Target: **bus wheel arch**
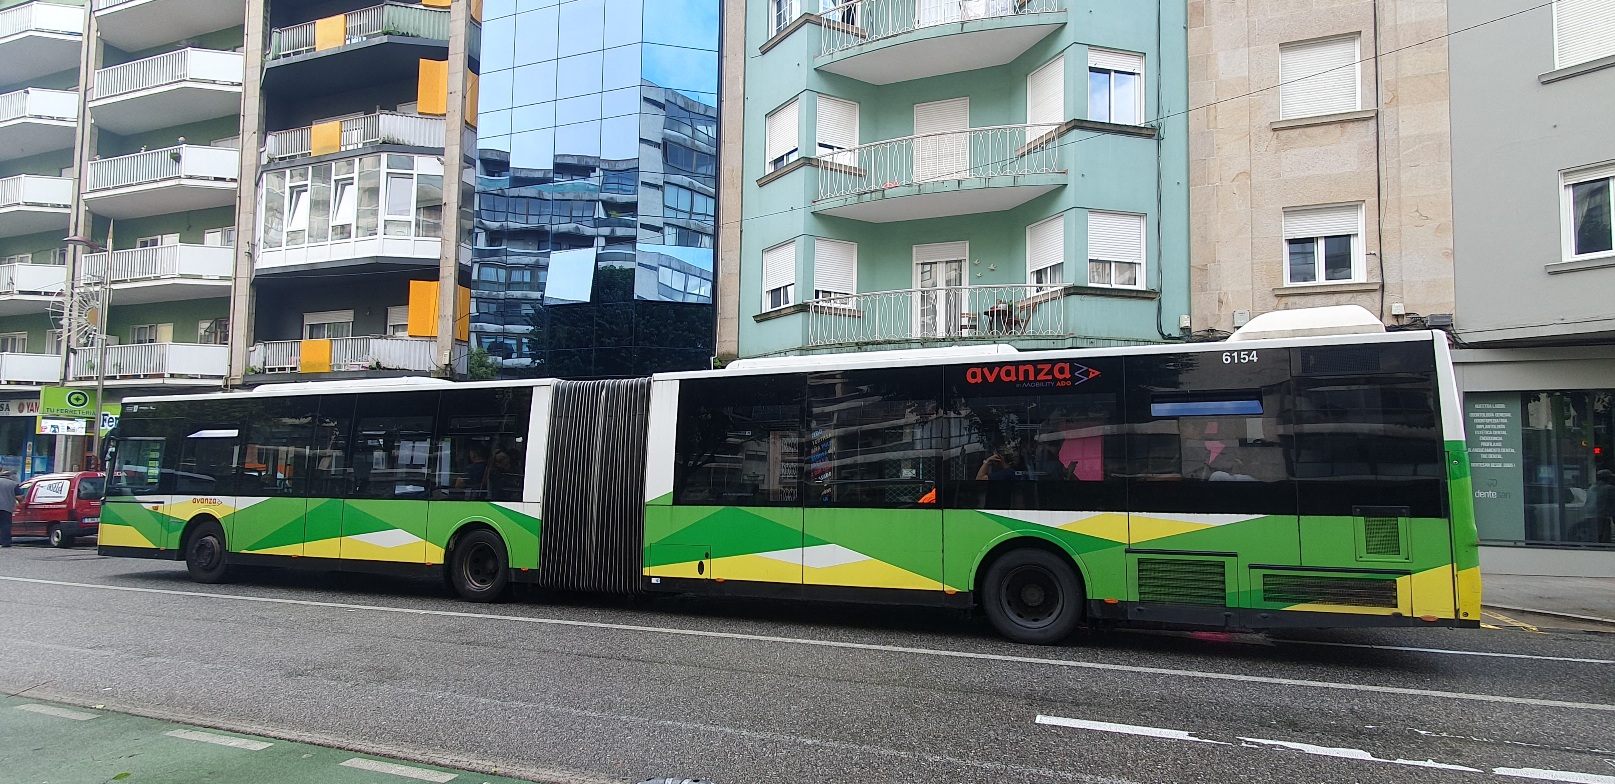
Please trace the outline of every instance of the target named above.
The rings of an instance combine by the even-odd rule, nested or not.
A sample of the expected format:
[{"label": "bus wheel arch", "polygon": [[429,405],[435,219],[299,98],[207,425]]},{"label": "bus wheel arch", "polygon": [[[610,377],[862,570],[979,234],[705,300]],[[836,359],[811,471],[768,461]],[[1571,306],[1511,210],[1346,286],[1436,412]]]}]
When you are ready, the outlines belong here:
[{"label": "bus wheel arch", "polygon": [[229,563],[226,534],[220,521],[212,515],[202,514],[192,518],[187,524],[181,536],[181,554],[193,581],[207,584],[222,583],[227,575]]},{"label": "bus wheel arch", "polygon": [[980,607],[998,632],[1016,642],[1043,645],[1056,644],[1069,636],[1086,617],[1086,577],[1079,559],[1055,542],[1037,536],[1018,536],[998,543],[978,563],[974,584]]},{"label": "bus wheel arch", "polygon": [[507,543],[501,533],[489,522],[480,520],[467,520],[450,537],[445,548],[444,563],[444,581],[462,600],[483,603],[497,601],[503,597],[509,587],[509,552]]}]

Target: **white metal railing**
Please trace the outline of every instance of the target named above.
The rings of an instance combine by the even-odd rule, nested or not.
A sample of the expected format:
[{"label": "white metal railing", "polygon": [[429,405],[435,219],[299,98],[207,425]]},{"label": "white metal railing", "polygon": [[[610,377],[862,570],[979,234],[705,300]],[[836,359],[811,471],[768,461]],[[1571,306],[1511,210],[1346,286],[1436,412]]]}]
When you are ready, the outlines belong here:
[{"label": "white metal railing", "polygon": [[851,345],[913,341],[990,340],[1030,337],[1054,337],[1072,334],[1067,324],[1067,301],[1062,286],[1006,285],[941,287],[886,291],[811,300],[807,302],[807,345],[814,346]]},{"label": "white metal railing", "polygon": [[101,100],[156,87],[189,81],[238,86],[242,84],[244,69],[244,54],[236,52],[189,48],[99,69],[94,73],[90,100]]},{"label": "white metal railing", "polygon": [[92,12],[97,12],[135,1],[135,0],[92,0]]},{"label": "white metal railing", "polygon": [[[436,339],[417,337],[370,337],[331,338],[331,371],[349,371],[370,369],[420,371],[435,371],[438,367],[436,360]],[[298,372],[300,367],[301,340],[265,341],[254,345],[249,352],[249,365],[263,373],[287,373]]]},{"label": "white metal railing", "polygon": [[89,162],[86,188],[87,192],[178,178],[190,178],[235,181],[239,176],[240,152],[236,149],[193,145],[181,145],[173,147],[142,152]]},{"label": "white metal railing", "polygon": [[268,341],[255,344],[249,351],[248,364],[259,372],[268,373],[290,373],[298,371],[300,364],[300,340],[290,340],[288,341]]},{"label": "white metal railing", "polygon": [[38,88],[27,88],[0,95],[0,123],[30,117],[59,120],[76,121],[78,117],[78,96],[75,92]]},{"label": "white metal railing", "polygon": [[0,208],[21,206],[70,207],[73,199],[73,179],[40,175],[16,175],[11,177],[0,179]]},{"label": "white metal railing", "polygon": [[47,383],[57,383],[61,382],[61,359],[58,355],[18,353],[0,353],[0,383],[42,384]]},{"label": "white metal railing", "polygon": [[825,22],[821,36],[821,56],[827,56],[866,43],[896,36],[926,27],[981,19],[1065,11],[1066,0],[851,0],[837,4],[826,0],[820,15]]},{"label": "white metal railing", "polygon": [[985,177],[1060,172],[1060,159],[1055,133],[1057,125],[1013,125],[988,127],[892,139],[819,155],[817,199],[834,198],[919,183]]},{"label": "white metal railing", "polygon": [[52,294],[61,292],[65,286],[66,276],[65,267],[61,265],[36,264],[25,263],[0,265],[0,294]]},{"label": "white metal railing", "polygon": [[[168,343],[147,343],[143,344],[110,345],[105,348],[105,378],[172,377],[223,378],[228,371],[228,347],[223,345]],[[71,376],[75,379],[88,379],[97,377],[97,362],[101,352],[97,350],[75,352],[71,365]]]},{"label": "white metal railing", "polygon": [[33,2],[0,11],[0,39],[29,31],[33,31],[82,36],[84,25],[84,12],[82,7],[41,2]]},{"label": "white metal railing", "polygon": [[[379,144],[394,144],[442,149],[445,142],[445,118],[412,115],[389,112],[380,112],[341,120],[340,150],[344,151]],[[284,160],[310,156],[312,152],[312,127],[303,127],[269,133],[266,144],[266,153],[271,160]]]},{"label": "white metal railing", "polygon": [[[395,35],[433,40],[447,40],[449,36],[449,9],[426,8],[419,5],[399,3],[386,3],[346,13],[346,31],[345,44],[351,44],[382,35]],[[273,30],[268,59],[272,60],[313,51],[316,47],[315,21]]]},{"label": "white metal railing", "polygon": [[179,244],[111,251],[110,270],[108,266],[108,252],[87,254],[79,265],[80,281],[99,281],[105,269],[110,272],[109,280],[113,283],[172,277],[230,279],[233,269],[234,249],[229,247]]}]

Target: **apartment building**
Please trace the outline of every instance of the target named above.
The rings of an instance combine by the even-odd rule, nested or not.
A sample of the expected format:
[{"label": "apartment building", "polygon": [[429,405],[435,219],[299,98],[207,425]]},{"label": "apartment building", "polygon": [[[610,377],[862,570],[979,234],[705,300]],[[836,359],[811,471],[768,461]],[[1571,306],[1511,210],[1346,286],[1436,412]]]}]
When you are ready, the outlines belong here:
[{"label": "apartment building", "polygon": [[1525,0],[1466,0],[1449,8],[1456,291],[1456,331],[1465,348],[1455,352],[1464,393],[1483,565],[1494,572],[1615,576],[1615,380],[1615,237],[1611,228],[1611,190],[1615,181],[1615,101],[1615,5],[1605,0],[1559,0],[1548,7]]},{"label": "apartment building", "polygon": [[728,61],[742,71],[744,141],[725,174],[739,179],[740,208],[726,212],[724,230],[739,232],[733,285],[725,285],[720,352],[748,356],[992,342],[1035,348],[1157,342],[1183,336],[1189,311],[1185,26],[1183,5],[1097,2],[1093,0],[854,0],[747,0],[743,22],[732,21]]}]

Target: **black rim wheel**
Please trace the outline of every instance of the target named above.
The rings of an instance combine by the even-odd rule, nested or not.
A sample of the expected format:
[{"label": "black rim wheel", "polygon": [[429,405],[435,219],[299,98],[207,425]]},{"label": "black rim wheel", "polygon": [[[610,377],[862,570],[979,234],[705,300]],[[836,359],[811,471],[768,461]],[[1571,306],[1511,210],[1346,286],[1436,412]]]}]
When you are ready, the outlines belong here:
[{"label": "black rim wheel", "polygon": [[487,543],[478,541],[470,543],[462,559],[462,574],[467,585],[478,590],[487,590],[493,587],[497,580],[501,571],[498,556],[493,547]]},{"label": "black rim wheel", "polygon": [[1000,605],[1004,612],[1023,626],[1030,629],[1041,628],[1054,622],[1061,616],[1064,600],[1058,579],[1045,568],[1035,565],[1027,564],[1016,567],[1004,576],[1000,596]]},{"label": "black rim wheel", "polygon": [[222,552],[222,545],[218,538],[210,534],[198,537],[192,544],[191,551],[191,559],[201,571],[211,571],[218,566]]}]

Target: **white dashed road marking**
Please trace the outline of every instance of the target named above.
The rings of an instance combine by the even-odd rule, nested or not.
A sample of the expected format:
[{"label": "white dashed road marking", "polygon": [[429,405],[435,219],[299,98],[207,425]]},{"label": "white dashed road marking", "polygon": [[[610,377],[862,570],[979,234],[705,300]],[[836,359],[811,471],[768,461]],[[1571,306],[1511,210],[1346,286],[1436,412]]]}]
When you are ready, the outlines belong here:
[{"label": "white dashed road marking", "polygon": [[1430,760],[1421,761],[1413,760],[1379,758],[1367,751],[1353,748],[1331,747],[1288,741],[1241,737],[1240,740],[1247,743],[1288,749],[1318,756],[1333,757],[1410,766],[1479,773],[1481,770],[1465,766],[1441,763]]},{"label": "white dashed road marking", "polygon": [[270,747],[272,743],[191,730],[173,730],[163,733],[168,736],[192,741],[201,742],[254,751],[258,751]]},{"label": "white dashed road marking", "polygon": [[1615,776],[1610,776],[1562,771],[1528,768],[1495,768],[1492,772],[1497,775],[1502,776],[1546,781],[1565,782],[1572,784],[1615,784]]},{"label": "white dashed road marking", "polygon": [[1232,745],[1224,742],[1203,739],[1185,731],[1143,726],[1091,721],[1055,716],[1038,715],[1035,723],[1115,733],[1220,745]]},{"label": "white dashed road marking", "polygon": [[54,706],[37,704],[17,705],[15,709],[63,718],[81,721],[97,718],[99,714],[89,713],[71,710]]},{"label": "white dashed road marking", "polygon": [[380,761],[361,758],[353,758],[341,763],[342,766],[442,784],[456,778],[457,774],[450,773]]}]

